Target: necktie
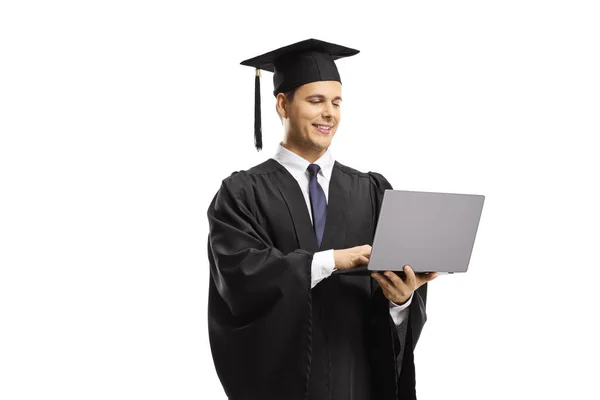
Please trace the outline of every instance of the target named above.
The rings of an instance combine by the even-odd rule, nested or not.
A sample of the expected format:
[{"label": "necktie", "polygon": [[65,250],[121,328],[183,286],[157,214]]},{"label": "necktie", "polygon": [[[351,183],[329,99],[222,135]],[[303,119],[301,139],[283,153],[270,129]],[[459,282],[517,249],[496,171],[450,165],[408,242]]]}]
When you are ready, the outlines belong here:
[{"label": "necktie", "polygon": [[317,174],[320,169],[320,166],[316,164],[310,164],[307,169],[310,175],[309,187],[309,191],[313,220],[313,224],[319,248],[321,246],[326,218],[326,212],[327,206],[325,194],[323,189],[317,180]]}]

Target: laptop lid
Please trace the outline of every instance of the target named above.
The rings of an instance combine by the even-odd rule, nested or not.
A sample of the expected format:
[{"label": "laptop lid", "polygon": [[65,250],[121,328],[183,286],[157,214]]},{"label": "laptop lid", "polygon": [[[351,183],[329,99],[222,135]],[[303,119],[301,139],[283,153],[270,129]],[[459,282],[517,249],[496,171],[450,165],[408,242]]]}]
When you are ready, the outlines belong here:
[{"label": "laptop lid", "polygon": [[403,277],[403,265],[409,265],[416,273],[423,272],[454,273],[467,271],[475,241],[485,197],[484,195],[394,190],[386,190],[384,196],[375,234],[370,259],[368,265],[341,271],[336,270],[333,274],[368,275],[373,271],[395,271]]}]

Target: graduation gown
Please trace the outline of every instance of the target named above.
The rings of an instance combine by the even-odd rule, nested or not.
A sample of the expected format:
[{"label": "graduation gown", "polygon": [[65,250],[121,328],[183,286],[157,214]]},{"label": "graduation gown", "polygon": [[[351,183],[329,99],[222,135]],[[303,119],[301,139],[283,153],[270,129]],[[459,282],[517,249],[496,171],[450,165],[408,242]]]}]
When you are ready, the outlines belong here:
[{"label": "graduation gown", "polygon": [[234,172],[223,181],[207,212],[209,223],[208,254],[210,265],[208,316],[210,346],[216,371],[229,399],[392,400],[416,399],[413,351],[426,320],[426,284],[415,291],[410,307],[405,346],[400,350],[399,332],[389,313],[389,304],[376,281],[369,276],[331,275],[311,289],[311,263],[314,252],[330,249],[343,249],[372,243],[384,191],[392,187],[382,175],[374,172],[364,173],[335,162],[329,188],[327,215],[322,244],[319,249],[305,201],[298,183],[288,171],[275,160],[270,159],[246,171]]}]

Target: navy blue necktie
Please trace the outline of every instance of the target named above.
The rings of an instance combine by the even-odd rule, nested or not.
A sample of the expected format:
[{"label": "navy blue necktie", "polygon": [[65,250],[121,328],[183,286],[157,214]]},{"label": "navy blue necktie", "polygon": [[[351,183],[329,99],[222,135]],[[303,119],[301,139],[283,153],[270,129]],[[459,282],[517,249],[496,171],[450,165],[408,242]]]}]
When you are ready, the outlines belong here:
[{"label": "navy blue necktie", "polygon": [[310,164],[307,169],[310,175],[309,188],[310,199],[312,211],[313,224],[319,248],[321,246],[324,230],[326,218],[327,204],[325,194],[323,189],[317,180],[317,174],[320,169],[320,166],[316,164]]}]

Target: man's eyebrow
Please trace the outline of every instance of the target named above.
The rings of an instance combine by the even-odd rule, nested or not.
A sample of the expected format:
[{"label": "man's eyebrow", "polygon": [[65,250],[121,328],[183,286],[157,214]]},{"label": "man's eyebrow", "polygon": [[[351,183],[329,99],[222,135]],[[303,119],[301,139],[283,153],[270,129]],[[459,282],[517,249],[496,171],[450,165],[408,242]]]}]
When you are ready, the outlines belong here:
[{"label": "man's eyebrow", "polygon": [[[324,95],[320,94],[314,94],[307,97],[306,100],[313,98],[317,98],[324,99],[325,97]],[[338,100],[343,101],[341,96],[336,96],[333,100],[333,101]]]}]

